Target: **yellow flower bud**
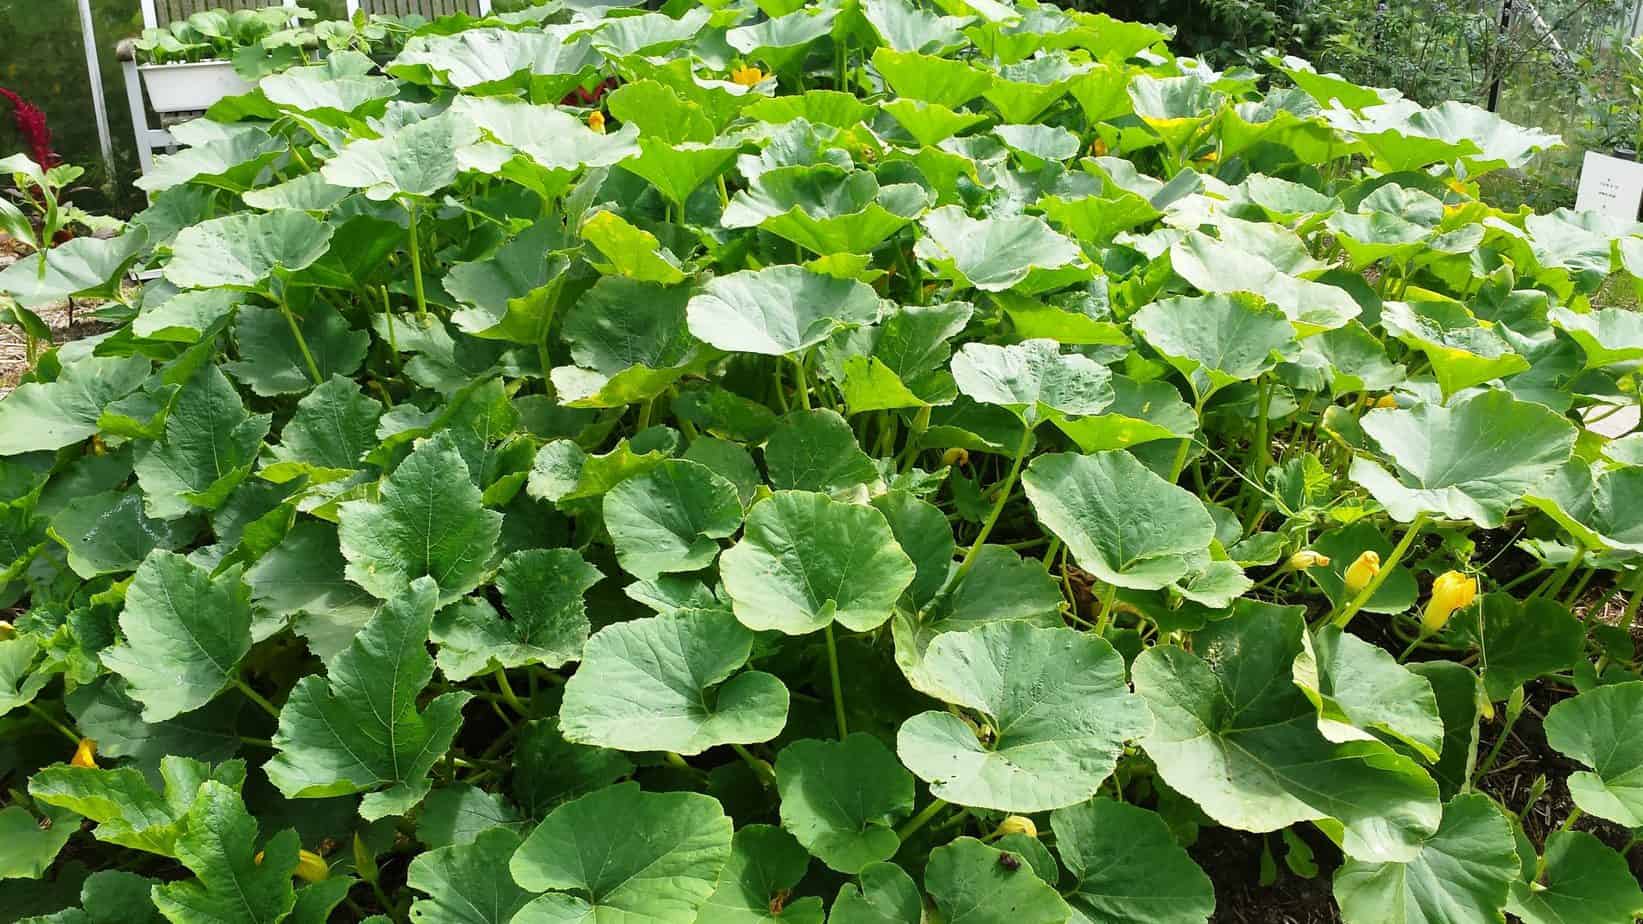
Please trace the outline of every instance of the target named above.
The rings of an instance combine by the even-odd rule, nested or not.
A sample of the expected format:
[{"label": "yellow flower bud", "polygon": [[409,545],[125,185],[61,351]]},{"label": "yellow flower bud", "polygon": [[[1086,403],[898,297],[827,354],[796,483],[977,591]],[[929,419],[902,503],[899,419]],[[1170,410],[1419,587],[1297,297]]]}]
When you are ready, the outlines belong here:
[{"label": "yellow flower bud", "polygon": [[96,742],[92,739],[82,737],[78,743],[70,762],[70,766],[96,769],[98,765],[95,760]]},{"label": "yellow flower bud", "polygon": [[765,78],[765,74],[758,68],[750,65],[734,68],[731,74],[732,81],[738,84],[749,87],[755,86]]},{"label": "yellow flower bud", "polygon": [[602,112],[598,110],[595,110],[588,115],[587,122],[589,128],[596,133],[604,134],[606,129],[606,120]]},{"label": "yellow flower bud", "polygon": [[1477,593],[1477,581],[1457,571],[1451,570],[1439,576],[1433,584],[1431,597],[1423,613],[1422,630],[1425,634],[1433,634],[1442,629],[1456,610],[1465,608],[1473,602]]},{"label": "yellow flower bud", "polygon": [[1288,566],[1293,570],[1300,571],[1315,567],[1321,567],[1328,566],[1331,562],[1331,558],[1315,551],[1309,550],[1303,550],[1293,554],[1288,561]]},{"label": "yellow flower bud", "polygon": [[1098,137],[1093,142],[1090,149],[1092,156],[1103,156],[1107,154],[1109,150],[1108,146],[1104,140]]},{"label": "yellow flower bud", "polygon": [[1378,409],[1395,409],[1399,406],[1395,395],[1389,393],[1382,396],[1376,400],[1373,406]]},{"label": "yellow flower bud", "polygon": [[1349,593],[1356,594],[1364,589],[1380,571],[1381,561],[1379,554],[1371,550],[1366,550],[1358,556],[1346,570],[1344,577],[1345,588]]},{"label": "yellow flower bud", "polygon": [[11,623],[0,619],[0,640],[8,640],[14,638],[16,634],[15,629]]},{"label": "yellow flower bud", "polygon": [[[308,882],[316,882],[325,880],[329,878],[329,866],[323,857],[316,853],[305,849],[300,849],[297,865],[293,871],[294,876]],[[258,851],[254,856],[254,863],[259,866],[264,860],[264,852]]]},{"label": "yellow flower bud", "polygon": [[1033,838],[1038,838],[1038,832],[1035,823],[1029,818],[1019,815],[1010,815],[1003,819],[995,832],[995,836],[1001,837],[1013,834],[1023,834]]},{"label": "yellow flower bud", "polygon": [[329,878],[329,867],[325,859],[318,854],[302,848],[299,852],[298,862],[293,874],[297,877],[307,882],[319,882]]},{"label": "yellow flower bud", "polygon": [[946,466],[958,465],[963,466],[968,464],[969,458],[967,450],[961,447],[948,448],[943,454],[942,459],[942,464]]}]

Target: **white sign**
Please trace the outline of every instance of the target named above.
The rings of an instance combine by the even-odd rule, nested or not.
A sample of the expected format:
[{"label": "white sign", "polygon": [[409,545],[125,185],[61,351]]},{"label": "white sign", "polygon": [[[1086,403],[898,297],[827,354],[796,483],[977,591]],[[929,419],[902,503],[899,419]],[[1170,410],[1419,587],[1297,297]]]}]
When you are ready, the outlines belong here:
[{"label": "white sign", "polygon": [[1576,211],[1591,210],[1612,218],[1634,221],[1639,219],[1640,207],[1643,203],[1643,164],[1588,151],[1584,158],[1577,194]]}]

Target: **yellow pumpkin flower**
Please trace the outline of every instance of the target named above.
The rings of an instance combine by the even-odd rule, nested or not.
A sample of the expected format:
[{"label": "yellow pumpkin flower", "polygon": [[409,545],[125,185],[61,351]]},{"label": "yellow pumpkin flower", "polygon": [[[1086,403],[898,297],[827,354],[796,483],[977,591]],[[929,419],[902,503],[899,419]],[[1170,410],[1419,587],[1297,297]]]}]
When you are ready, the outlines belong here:
[{"label": "yellow pumpkin flower", "polygon": [[1303,550],[1295,553],[1288,559],[1288,567],[1296,571],[1303,571],[1310,568],[1328,566],[1332,561],[1330,557],[1311,550]]},{"label": "yellow pumpkin flower", "polygon": [[1378,409],[1395,409],[1399,406],[1395,395],[1389,393],[1382,396],[1376,400],[1373,406]]},{"label": "yellow pumpkin flower", "polygon": [[1358,556],[1346,570],[1344,576],[1345,589],[1355,595],[1368,586],[1381,569],[1381,560],[1378,552],[1367,550]]},{"label": "yellow pumpkin flower", "polygon": [[969,458],[967,450],[961,447],[953,447],[946,450],[943,454],[941,462],[945,466],[950,466],[954,465],[963,466],[968,464]]},{"label": "yellow pumpkin flower", "polygon": [[294,872],[295,877],[307,882],[316,882],[323,881],[329,878],[329,867],[325,859],[317,853],[302,848],[299,852],[298,862]]},{"label": "yellow pumpkin flower", "polygon": [[[316,853],[305,849],[300,849],[297,864],[292,874],[296,877],[308,882],[316,882],[325,880],[329,878],[329,866],[323,857]],[[254,856],[254,863],[260,865],[264,858],[264,852],[258,851]]]},{"label": "yellow pumpkin flower", "polygon": [[995,837],[1001,837],[1013,834],[1023,834],[1033,838],[1038,838],[1038,831],[1034,822],[1029,818],[1019,815],[1010,815],[1003,819],[995,832]]},{"label": "yellow pumpkin flower", "polygon": [[1423,613],[1422,632],[1429,635],[1442,629],[1454,612],[1471,604],[1477,596],[1477,582],[1463,573],[1451,570],[1439,576],[1433,584],[1431,597]]},{"label": "yellow pumpkin flower", "polygon": [[1091,156],[1104,156],[1109,152],[1109,148],[1107,144],[1103,139],[1098,137],[1093,142],[1090,148]]},{"label": "yellow pumpkin flower", "polygon": [[746,65],[734,69],[731,73],[732,82],[749,87],[755,86],[767,76],[756,66]]},{"label": "yellow pumpkin flower", "polygon": [[593,131],[600,134],[604,134],[606,130],[606,119],[601,111],[595,110],[588,115],[587,122],[588,127]]},{"label": "yellow pumpkin flower", "polygon": [[70,762],[70,766],[94,769],[98,767],[95,759],[96,743],[93,739],[82,737],[79,741]]},{"label": "yellow pumpkin flower", "polygon": [[15,637],[16,633],[15,629],[11,623],[0,619],[0,640],[8,640]]}]

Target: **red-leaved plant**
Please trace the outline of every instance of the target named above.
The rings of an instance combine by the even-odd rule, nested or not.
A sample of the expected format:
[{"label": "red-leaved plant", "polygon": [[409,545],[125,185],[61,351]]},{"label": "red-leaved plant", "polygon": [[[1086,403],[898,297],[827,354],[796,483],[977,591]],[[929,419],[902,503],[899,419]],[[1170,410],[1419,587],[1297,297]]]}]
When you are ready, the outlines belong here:
[{"label": "red-leaved plant", "polygon": [[13,107],[14,121],[28,148],[31,158],[43,168],[49,168],[59,163],[60,159],[52,150],[51,132],[44,112],[12,90],[0,87],[0,96],[10,101]]}]

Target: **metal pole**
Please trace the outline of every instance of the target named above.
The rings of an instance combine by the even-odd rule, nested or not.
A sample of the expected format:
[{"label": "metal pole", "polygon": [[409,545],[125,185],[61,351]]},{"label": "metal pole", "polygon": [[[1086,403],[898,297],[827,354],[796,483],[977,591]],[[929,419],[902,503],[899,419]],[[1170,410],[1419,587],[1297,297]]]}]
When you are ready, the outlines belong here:
[{"label": "metal pole", "polygon": [[100,148],[108,183],[115,183],[115,167],[112,143],[103,88],[94,24],[89,0],[77,0],[86,63]]}]

